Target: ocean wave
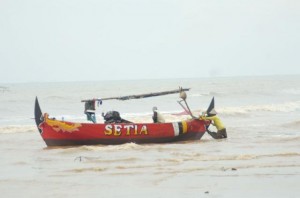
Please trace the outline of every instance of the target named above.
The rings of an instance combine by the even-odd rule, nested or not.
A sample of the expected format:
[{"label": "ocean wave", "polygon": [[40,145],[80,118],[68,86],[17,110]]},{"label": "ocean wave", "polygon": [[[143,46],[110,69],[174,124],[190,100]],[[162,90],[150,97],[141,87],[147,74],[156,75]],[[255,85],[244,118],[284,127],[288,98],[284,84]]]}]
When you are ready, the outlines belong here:
[{"label": "ocean wave", "polygon": [[9,125],[7,126],[0,126],[0,135],[2,132],[2,134],[19,133],[24,133],[35,132],[37,131],[37,127],[34,125]]},{"label": "ocean wave", "polygon": [[217,110],[219,113],[231,115],[238,115],[247,114],[250,112],[293,112],[299,110],[300,110],[300,101],[295,101],[297,102],[290,102],[278,104],[257,105],[253,105],[237,107],[230,107],[218,108]]},{"label": "ocean wave", "polygon": [[83,150],[90,151],[106,151],[106,152],[110,151],[127,150],[140,149],[142,148],[142,146],[134,143],[125,143],[127,144],[116,145],[112,145],[104,146],[100,145],[92,146],[83,146],[79,147]]},{"label": "ocean wave", "polygon": [[187,153],[177,152],[173,152],[172,155],[176,156],[176,159],[181,159],[184,161],[196,160],[197,161],[218,161],[222,160],[226,161],[237,160],[249,160],[262,158],[277,157],[296,157],[300,156],[300,153],[296,152],[279,153],[269,154],[244,154],[224,155],[208,155],[197,153]]},{"label": "ocean wave", "polygon": [[[237,116],[249,114],[251,112],[285,112],[287,113],[296,111],[300,110],[300,101],[296,101],[294,102],[290,102],[275,104],[250,105],[233,107],[216,107],[217,112],[221,114],[228,115],[237,115]],[[185,118],[189,118],[189,114],[187,112],[181,111],[164,111],[166,112],[161,112],[165,117],[169,118],[168,121],[172,120],[170,121],[176,120],[176,117],[185,119]],[[123,116],[131,118],[137,117],[144,118],[150,117],[152,116],[151,112],[146,112],[148,113],[140,113],[126,114]],[[204,110],[205,112],[205,109],[195,109],[197,110],[192,110],[192,113],[196,116],[197,116],[201,115]],[[298,123],[293,123],[296,124],[300,124]]]},{"label": "ocean wave", "polygon": [[294,128],[300,129],[300,120],[296,121],[294,121],[286,123],[282,125],[283,127]]},{"label": "ocean wave", "polygon": [[109,163],[107,164],[116,163],[123,163],[139,161],[141,159],[133,157],[118,158],[108,159],[104,159],[101,157],[91,157],[79,156],[75,158],[74,161],[79,162],[83,162],[100,163]]},{"label": "ocean wave", "polygon": [[9,87],[5,86],[0,86],[0,93],[3,92],[1,93],[8,92],[10,91]]},{"label": "ocean wave", "polygon": [[293,88],[289,89],[286,89],[281,91],[281,93],[287,95],[285,94],[294,95],[300,95],[300,89],[298,88]]},{"label": "ocean wave", "polygon": [[93,172],[102,172],[108,169],[105,167],[90,167],[88,168],[79,168],[68,170],[65,171],[69,172],[74,173],[78,173]]},{"label": "ocean wave", "polygon": [[294,143],[292,142],[297,143],[300,141],[300,137],[298,134],[297,136],[293,135],[288,135],[282,134],[284,135],[278,135],[274,136],[274,139],[273,137],[271,142],[266,142],[270,144],[279,143]]}]

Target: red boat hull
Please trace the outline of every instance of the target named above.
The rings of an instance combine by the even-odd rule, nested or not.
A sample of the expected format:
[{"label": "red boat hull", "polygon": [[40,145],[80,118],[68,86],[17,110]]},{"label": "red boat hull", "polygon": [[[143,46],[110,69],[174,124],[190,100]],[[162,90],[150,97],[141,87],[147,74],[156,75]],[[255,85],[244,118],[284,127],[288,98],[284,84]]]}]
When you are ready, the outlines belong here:
[{"label": "red boat hull", "polygon": [[78,123],[61,121],[48,118],[48,114],[45,114],[42,121],[39,123],[38,128],[40,129],[41,135],[48,147],[49,146],[61,146],[84,145],[93,145],[98,144],[113,145],[133,142],[138,144],[147,143],[163,143],[192,140],[199,140],[204,135],[206,128],[210,123],[209,121],[194,119],[180,122],[168,123],[128,123],[106,124],[100,124]]}]

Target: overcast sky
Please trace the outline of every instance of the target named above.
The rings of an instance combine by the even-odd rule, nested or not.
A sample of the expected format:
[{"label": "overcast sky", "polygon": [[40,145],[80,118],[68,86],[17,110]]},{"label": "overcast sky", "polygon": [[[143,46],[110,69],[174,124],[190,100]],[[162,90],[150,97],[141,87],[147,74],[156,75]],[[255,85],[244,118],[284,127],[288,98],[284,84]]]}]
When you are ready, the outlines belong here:
[{"label": "overcast sky", "polygon": [[190,78],[224,76],[288,74],[300,74],[300,0],[146,0],[0,0],[0,83],[43,81],[80,81],[167,78]]}]

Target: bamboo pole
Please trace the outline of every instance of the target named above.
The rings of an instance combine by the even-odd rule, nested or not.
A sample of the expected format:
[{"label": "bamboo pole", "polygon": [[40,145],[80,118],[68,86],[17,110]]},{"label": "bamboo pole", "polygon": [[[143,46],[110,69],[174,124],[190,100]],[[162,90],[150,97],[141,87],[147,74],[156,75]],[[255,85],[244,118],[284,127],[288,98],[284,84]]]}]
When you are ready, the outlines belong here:
[{"label": "bamboo pole", "polygon": [[112,99],[121,100],[138,99],[150,97],[160,96],[165,95],[179,93],[183,90],[184,91],[188,91],[191,89],[189,88],[183,88],[185,89],[177,90],[179,89],[169,91],[157,92],[150,93],[144,94],[132,95],[116,97],[110,97],[98,99],[91,99],[81,100],[81,102],[95,101],[104,100],[114,100]]}]

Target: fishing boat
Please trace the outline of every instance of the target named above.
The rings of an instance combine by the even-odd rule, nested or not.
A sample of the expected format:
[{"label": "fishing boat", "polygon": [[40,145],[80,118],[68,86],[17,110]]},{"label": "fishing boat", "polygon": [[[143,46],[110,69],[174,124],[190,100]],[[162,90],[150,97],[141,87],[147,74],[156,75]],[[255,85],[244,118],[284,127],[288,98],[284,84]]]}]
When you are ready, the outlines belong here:
[{"label": "fishing boat", "polygon": [[[36,96],[34,113],[36,124],[41,135],[47,146],[62,146],[85,145],[94,145],[98,144],[111,145],[129,143],[133,142],[138,144],[149,143],[166,143],[193,140],[199,140],[203,136],[211,122],[208,120],[200,120],[193,116],[186,102],[187,108],[182,105],[185,110],[191,114],[191,118],[189,119],[176,122],[160,123],[135,123],[124,121],[105,123],[82,123],[72,122],[50,118],[48,113],[42,113],[37,96]],[[185,103],[186,95],[181,88],[180,96]],[[133,97],[126,97],[131,99]],[[142,97],[138,95],[140,99]]]}]

